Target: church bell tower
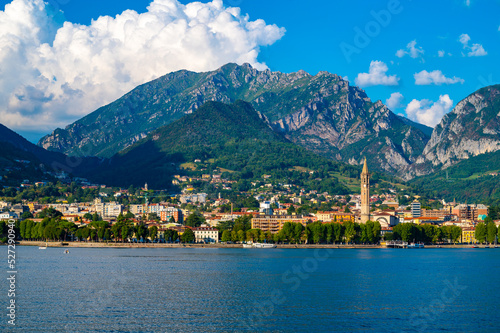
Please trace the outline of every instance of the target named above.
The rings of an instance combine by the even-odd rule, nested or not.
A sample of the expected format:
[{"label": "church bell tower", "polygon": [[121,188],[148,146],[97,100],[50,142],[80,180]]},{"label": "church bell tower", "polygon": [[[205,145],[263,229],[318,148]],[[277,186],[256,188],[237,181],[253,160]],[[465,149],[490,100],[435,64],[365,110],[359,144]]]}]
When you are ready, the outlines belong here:
[{"label": "church bell tower", "polygon": [[370,184],[369,179],[370,181],[370,174],[369,174],[366,160],[365,156],[361,177],[361,218],[360,223],[366,223],[370,218],[370,196],[369,192]]}]

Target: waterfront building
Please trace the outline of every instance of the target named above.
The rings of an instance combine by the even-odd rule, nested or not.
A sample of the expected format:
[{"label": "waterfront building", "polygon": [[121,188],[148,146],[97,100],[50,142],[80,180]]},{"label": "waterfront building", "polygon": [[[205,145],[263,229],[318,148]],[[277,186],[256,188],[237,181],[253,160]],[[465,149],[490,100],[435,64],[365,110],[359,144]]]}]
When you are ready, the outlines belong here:
[{"label": "waterfront building", "polygon": [[365,157],[363,167],[361,175],[361,214],[360,223],[366,223],[370,218],[370,197],[369,193],[370,185],[370,175],[368,171],[367,162]]},{"label": "waterfront building", "polygon": [[174,207],[166,207],[158,213],[162,222],[169,222],[172,216],[176,223],[182,223],[183,221],[183,215],[182,210],[179,209]]},{"label": "waterfront building", "polygon": [[204,225],[203,225],[199,227],[193,227],[191,228],[194,233],[195,237],[195,242],[198,243],[218,243],[219,241],[219,233],[218,229],[214,228]]},{"label": "waterfront building", "polygon": [[465,227],[467,228],[462,228],[461,243],[475,243],[477,242],[475,238],[475,228],[473,227]]},{"label": "waterfront building", "polygon": [[297,215],[260,215],[252,218],[252,229],[260,229],[264,232],[269,231],[272,233],[278,233],[283,227],[286,222],[301,223],[305,227],[313,218],[309,216]]}]

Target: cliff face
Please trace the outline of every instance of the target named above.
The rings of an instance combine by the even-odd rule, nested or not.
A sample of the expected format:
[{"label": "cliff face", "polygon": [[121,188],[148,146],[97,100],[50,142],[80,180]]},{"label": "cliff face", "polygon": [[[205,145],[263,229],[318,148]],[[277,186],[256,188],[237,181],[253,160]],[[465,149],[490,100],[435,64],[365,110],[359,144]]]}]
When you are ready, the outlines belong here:
[{"label": "cliff face", "polygon": [[444,116],[442,120],[435,128],[429,141],[425,147],[421,156],[409,170],[409,177],[428,174],[441,168],[446,168],[462,160],[475,156],[500,150],[500,84],[480,89],[458,103],[452,111]]},{"label": "cliff face", "polygon": [[60,151],[72,155],[109,157],[143,138],[152,131],[196,111],[204,102],[213,101],[229,103],[241,100],[251,103],[254,108],[265,117],[275,130],[286,136],[290,140],[321,155],[353,164],[361,163],[364,156],[375,161],[378,169],[395,173],[414,162],[421,153],[429,137],[422,128],[394,114],[380,102],[372,103],[363,90],[352,86],[337,75],[323,72],[313,76],[303,71],[287,74],[269,71],[259,71],[248,65],[228,64],[212,72],[200,73],[185,71],[174,72],[138,87],[114,102],[101,108],[63,129],[58,129],[40,140],[39,145],[50,150]]},{"label": "cliff face", "polygon": [[341,81],[334,85],[328,83],[321,87],[320,92],[312,101],[298,110],[273,123],[275,129],[283,133],[292,141],[322,155],[354,164],[360,164],[365,156],[375,163],[377,169],[395,174],[399,174],[402,169],[413,163],[422,152],[429,137],[424,132],[407,121],[391,112],[388,108],[379,101],[373,104],[361,89],[350,86],[346,81]]}]

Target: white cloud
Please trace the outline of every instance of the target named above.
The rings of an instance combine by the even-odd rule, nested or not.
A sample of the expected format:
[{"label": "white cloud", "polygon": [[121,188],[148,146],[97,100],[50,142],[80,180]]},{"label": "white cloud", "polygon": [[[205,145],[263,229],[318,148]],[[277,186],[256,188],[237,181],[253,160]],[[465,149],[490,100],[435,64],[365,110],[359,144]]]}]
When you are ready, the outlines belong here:
[{"label": "white cloud", "polygon": [[463,45],[463,49],[468,50],[470,51],[467,54],[468,57],[479,56],[483,56],[487,55],[487,53],[481,44],[475,43],[472,44],[472,46],[469,46],[469,42],[471,39],[469,35],[467,34],[463,34],[459,36],[459,42]]},{"label": "white cloud", "polygon": [[473,44],[471,48],[471,50],[468,54],[469,57],[476,56],[483,56],[487,55],[487,52],[486,52],[481,44]]},{"label": "white cloud", "polygon": [[403,56],[408,55],[412,58],[415,58],[422,57],[424,53],[424,51],[422,47],[416,47],[417,42],[415,41],[417,40],[412,40],[414,41],[409,42],[406,47],[406,50],[402,49],[401,49],[396,52],[396,56],[400,58],[405,57]]},{"label": "white cloud", "polygon": [[464,48],[468,46],[467,45],[471,38],[470,37],[468,34],[463,34],[459,36],[459,42],[463,44]]},{"label": "white cloud", "polygon": [[399,92],[394,92],[396,93],[392,93],[390,97],[388,99],[387,98],[385,103],[388,108],[392,110],[399,108],[402,106],[402,101],[404,100],[404,96]]},{"label": "white cloud", "polygon": [[239,8],[225,8],[221,0],[214,0],[208,3],[195,2],[184,5],[175,0],[154,0],[143,14],[128,9],[115,17],[103,16],[93,21],[88,26],[66,22],[59,24],[62,14],[47,8],[42,0],[13,0],[0,14],[0,114],[0,122],[16,130],[50,131],[56,126],[63,126],[114,100],[138,85],[175,70],[186,69],[196,71],[206,71],[215,69],[229,62],[243,63],[247,62],[259,69],[267,68],[265,64],[258,61],[259,47],[272,44],[284,35],[284,29],[260,20],[250,21],[248,15],[242,15]]},{"label": "white cloud", "polygon": [[431,127],[435,127],[439,123],[443,116],[451,110],[453,103],[448,94],[438,96],[439,100],[435,102],[425,99],[419,101],[419,100],[414,99],[407,105],[406,109],[406,113],[409,119],[426,125]]},{"label": "white cloud", "polygon": [[438,57],[444,57],[445,55],[445,51],[443,50],[439,50],[438,53]]},{"label": "white cloud", "polygon": [[369,69],[369,73],[359,73],[355,80],[356,85],[363,87],[378,85],[384,85],[389,86],[398,85],[399,79],[396,75],[387,76],[386,73],[388,69],[387,65],[381,61],[371,61]]},{"label": "white cloud", "polygon": [[425,70],[414,74],[415,82],[416,85],[427,85],[436,84],[434,85],[449,84],[462,83],[465,81],[458,77],[449,78],[445,77],[440,70],[436,70],[429,72]]}]

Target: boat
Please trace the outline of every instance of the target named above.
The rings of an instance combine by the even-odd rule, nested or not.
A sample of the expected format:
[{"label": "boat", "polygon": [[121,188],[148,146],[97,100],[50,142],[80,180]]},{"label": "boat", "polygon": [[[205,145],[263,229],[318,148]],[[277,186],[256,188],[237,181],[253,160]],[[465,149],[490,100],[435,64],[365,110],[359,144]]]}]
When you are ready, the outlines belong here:
[{"label": "boat", "polygon": [[243,244],[243,248],[252,248],[253,246],[253,244]]},{"label": "boat", "polygon": [[472,248],[478,248],[478,247],[475,243],[474,245],[473,243]]},{"label": "boat", "polygon": [[70,253],[69,250],[66,249],[64,252],[64,254],[69,254]]},{"label": "boat", "polygon": [[407,245],[407,248],[412,248],[410,249],[417,248],[424,248],[424,244],[420,243],[411,243]]},{"label": "boat", "polygon": [[43,250],[47,249],[47,241],[45,246],[39,246],[40,251],[41,250]]},{"label": "boat", "polygon": [[277,246],[275,244],[263,243],[254,243],[251,245],[255,248],[276,248]]}]

